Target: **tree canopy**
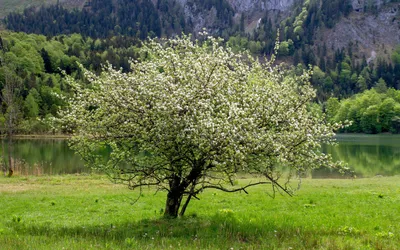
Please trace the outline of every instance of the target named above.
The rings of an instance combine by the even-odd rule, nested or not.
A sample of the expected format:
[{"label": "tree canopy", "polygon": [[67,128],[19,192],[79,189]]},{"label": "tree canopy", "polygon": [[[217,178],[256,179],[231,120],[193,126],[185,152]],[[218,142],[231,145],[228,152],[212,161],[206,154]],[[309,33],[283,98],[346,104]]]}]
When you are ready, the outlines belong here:
[{"label": "tree canopy", "polygon": [[[306,71],[300,76],[292,74],[280,66],[272,66],[272,60],[263,64],[246,53],[237,54],[220,45],[221,40],[209,37],[202,42],[184,36],[173,40],[150,41],[141,48],[141,53],[146,55],[145,59],[132,62],[131,72],[125,73],[108,65],[100,76],[84,71],[88,84],[83,85],[72,78],[68,80],[75,92],[69,107],[62,116],[65,122],[74,133],[71,144],[90,166],[105,172],[116,182],[126,184],[132,189],[147,186],[154,186],[167,192],[165,215],[174,217],[183,215],[190,200],[197,197],[203,190],[213,188],[228,192],[244,191],[251,186],[268,183],[289,193],[290,189],[280,181],[279,167],[287,167],[292,177],[315,167],[334,166],[329,157],[318,150],[323,142],[329,142],[338,126],[326,123],[323,114],[310,103],[315,97],[315,91],[309,84],[310,71]],[[237,173],[247,173],[266,178],[258,182],[238,187],[233,184]],[[102,157],[100,152],[106,148],[112,153]]]},{"label": "tree canopy", "polygon": [[374,88],[355,95],[349,99],[344,99],[339,103],[335,97],[328,100],[326,110],[331,121],[340,121],[347,120],[352,121],[352,125],[343,129],[343,132],[375,134],[385,132],[400,133],[399,125],[400,111],[400,91],[392,88],[387,89],[384,80],[381,79]]}]

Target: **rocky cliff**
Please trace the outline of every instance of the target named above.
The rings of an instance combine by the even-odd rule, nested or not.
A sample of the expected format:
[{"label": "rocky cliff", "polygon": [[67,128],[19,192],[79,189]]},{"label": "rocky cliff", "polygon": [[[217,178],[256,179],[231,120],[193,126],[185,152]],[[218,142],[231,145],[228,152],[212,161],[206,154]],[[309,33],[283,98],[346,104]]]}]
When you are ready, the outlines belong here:
[{"label": "rocky cliff", "polygon": [[[226,2],[230,7],[233,12],[233,19],[235,23],[238,23],[243,14],[246,18],[246,31],[248,26],[252,26],[255,27],[257,22],[267,11],[278,12],[284,16],[288,16],[288,14],[293,8],[294,2],[300,2],[303,0],[222,0],[222,2]],[[221,27],[221,19],[218,23],[218,10],[214,7],[208,10],[199,8],[199,3],[195,0],[176,0],[184,9],[186,19],[191,21],[194,25],[194,32],[199,32],[202,28],[206,28],[212,31],[223,29],[224,23]]]},{"label": "rocky cliff", "polygon": [[288,11],[292,6],[295,1],[296,0],[227,0],[236,12],[242,13],[245,12],[251,12],[260,11],[271,10]]},{"label": "rocky cliff", "polygon": [[380,9],[384,4],[390,2],[390,0],[352,0],[351,3],[354,10],[358,12],[362,12],[367,7]]},{"label": "rocky cliff", "polygon": [[[383,56],[394,47],[400,43],[400,19],[398,18],[400,15],[400,3],[393,3],[385,5],[381,5],[379,11],[375,14],[354,12],[346,18],[342,18],[332,29],[327,29],[322,32],[321,40],[325,41],[329,48],[339,49],[346,47],[351,43],[357,51],[372,60],[377,54]],[[383,1],[377,1],[381,3]]]}]

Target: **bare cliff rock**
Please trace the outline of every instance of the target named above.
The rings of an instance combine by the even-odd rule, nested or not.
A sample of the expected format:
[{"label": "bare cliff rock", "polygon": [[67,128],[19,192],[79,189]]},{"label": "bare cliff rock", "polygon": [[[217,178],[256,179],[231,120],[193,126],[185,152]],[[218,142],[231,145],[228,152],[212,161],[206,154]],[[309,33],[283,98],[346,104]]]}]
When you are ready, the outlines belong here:
[{"label": "bare cliff rock", "polygon": [[[294,3],[303,0],[225,0],[234,12],[234,21],[237,23],[242,15],[246,15],[246,26],[251,26],[255,27],[257,22],[268,11],[283,13],[287,14],[283,16],[288,16],[289,11],[292,9]],[[225,27],[218,27],[222,23],[216,24],[218,12],[214,7],[209,10],[200,9],[194,0],[176,0],[183,7],[186,19],[191,21],[194,25],[194,32],[197,32],[204,28],[206,28],[212,31],[218,31],[219,29]]]},{"label": "bare cliff rock", "polygon": [[364,11],[365,7],[376,8],[380,9],[384,4],[390,2],[390,0],[352,0],[351,2],[352,6],[355,11],[360,12]]},{"label": "bare cliff rock", "polygon": [[368,58],[374,57],[373,55],[377,55],[383,56],[394,47],[400,43],[400,3],[393,3],[382,6],[377,14],[352,12],[347,18],[343,18],[331,29],[324,30],[320,39],[326,41],[327,46],[330,48],[339,49],[348,47],[350,43],[354,45],[356,49]]},{"label": "bare cliff rock", "polygon": [[288,11],[292,6],[295,1],[296,0],[227,0],[234,9],[235,11],[240,13],[247,12],[249,12],[271,10]]}]

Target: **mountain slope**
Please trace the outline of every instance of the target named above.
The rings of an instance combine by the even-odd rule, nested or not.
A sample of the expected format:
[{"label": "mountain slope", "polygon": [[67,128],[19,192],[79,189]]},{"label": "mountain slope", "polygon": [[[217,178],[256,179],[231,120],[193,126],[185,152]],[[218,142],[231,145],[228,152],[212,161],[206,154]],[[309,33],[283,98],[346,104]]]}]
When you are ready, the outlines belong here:
[{"label": "mountain slope", "polygon": [[357,50],[367,56],[371,54],[384,54],[393,49],[396,45],[400,44],[400,3],[392,3],[382,7],[377,13],[369,13],[353,12],[347,17],[343,18],[331,29],[327,29],[322,32],[322,40],[326,41],[328,47],[332,47],[335,49],[346,47],[351,43],[357,45]]},{"label": "mountain slope", "polygon": [[[371,53],[381,54],[388,50],[392,50],[400,41],[400,5],[399,0],[288,0],[128,0],[58,0],[63,8],[57,8],[51,9],[34,7],[20,16],[14,14],[8,16],[8,28],[12,30],[49,35],[78,32],[88,36],[97,37],[103,37],[120,34],[139,37],[143,39],[149,36],[168,36],[190,32],[195,34],[205,28],[210,32],[228,39],[231,36],[238,33],[262,44],[269,43],[261,52],[270,53],[273,47],[270,40],[275,40],[276,27],[281,29],[281,41],[293,40],[296,50],[304,45],[320,45],[325,44],[329,48],[336,50],[356,45],[355,52],[368,58]],[[0,0],[2,8],[2,15],[10,11],[16,11],[24,7],[56,4],[57,0]],[[68,8],[82,8],[86,6],[83,12],[73,12],[69,13]]]},{"label": "mountain slope", "polygon": [[274,51],[275,43],[279,32],[280,47],[278,53],[278,59],[287,63],[318,66],[323,74],[316,85],[321,86],[320,95],[322,100],[332,95],[339,96],[349,96],[364,89],[373,87],[381,77],[391,87],[400,87],[400,79],[396,72],[400,66],[392,58],[393,50],[400,42],[400,0],[190,0],[88,0],[81,11],[70,11],[62,5],[27,9],[21,14],[12,13],[8,15],[5,21],[8,29],[51,36],[62,34],[80,33],[83,37],[108,38],[115,36],[126,36],[144,39],[150,36],[169,37],[185,33],[191,33],[195,35],[204,28],[213,35],[222,36],[234,50],[247,49],[256,56],[271,55]]},{"label": "mountain slope", "polygon": [[0,0],[0,19],[4,18],[6,16],[11,12],[22,12],[24,9],[32,7],[39,7],[43,5],[47,5],[56,4],[58,2],[67,8],[82,8],[86,0]]}]

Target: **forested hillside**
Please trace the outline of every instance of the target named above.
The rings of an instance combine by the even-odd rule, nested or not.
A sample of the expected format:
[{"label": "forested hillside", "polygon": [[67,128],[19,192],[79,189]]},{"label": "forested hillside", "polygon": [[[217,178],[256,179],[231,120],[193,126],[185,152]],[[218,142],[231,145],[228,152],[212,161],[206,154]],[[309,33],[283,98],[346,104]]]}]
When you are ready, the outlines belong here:
[{"label": "forested hillside", "polygon": [[[300,62],[303,66],[314,65],[318,76],[313,79],[313,83],[318,90],[318,99],[323,102],[330,96],[347,97],[374,86],[378,79],[384,79],[388,87],[399,88],[398,66],[391,61],[390,52],[400,40],[400,35],[383,44],[386,48],[380,49],[378,44],[369,47],[363,46],[367,39],[345,42],[341,39],[335,43],[331,41],[329,32],[342,18],[351,21],[360,12],[367,17],[384,13],[379,18],[389,18],[395,31],[400,22],[397,0],[393,0],[389,4],[377,6],[381,2],[369,1],[360,1],[354,6],[354,1],[346,0],[325,1],[317,0],[298,1],[287,12],[279,11],[265,10],[253,30],[249,33],[249,26],[254,20],[230,6],[233,2],[221,1],[202,1],[192,0],[186,1],[160,0],[153,2],[149,0],[136,1],[126,0],[111,1],[105,0],[92,0],[81,10],[70,11],[61,5],[55,5],[48,7],[26,9],[22,14],[14,13],[9,14],[5,21],[8,29],[51,36],[62,34],[78,33],[91,38],[103,38],[122,35],[144,39],[148,37],[167,37],[183,33],[190,33],[199,29],[199,24],[204,24],[207,29],[216,35],[224,37],[235,50],[248,49],[255,55],[269,55],[273,54],[278,31],[281,43],[278,53],[281,60],[297,66]],[[375,53],[373,60],[368,63],[370,51]],[[380,29],[384,30],[386,25],[382,24]],[[376,55],[375,50],[383,52]],[[382,33],[382,39],[388,36]]]},{"label": "forested hillside", "polygon": [[[26,121],[17,125],[20,132],[44,131],[50,129],[37,119],[56,115],[57,111],[63,104],[62,100],[52,93],[68,93],[68,88],[63,81],[62,71],[77,78],[81,78],[77,62],[97,73],[101,73],[101,64],[108,61],[117,68],[128,71],[130,67],[128,58],[138,58],[137,49],[143,40],[149,37],[170,37],[184,33],[195,33],[205,27],[212,34],[223,37],[228,45],[236,52],[247,48],[255,57],[268,57],[275,53],[275,42],[279,39],[278,61],[286,63],[291,67],[294,73],[300,73],[311,65],[314,72],[311,80],[317,91],[317,101],[325,109],[328,98],[335,97],[340,101],[373,88],[400,89],[400,63],[399,56],[400,32],[396,33],[400,28],[400,5],[398,0],[387,1],[317,0],[303,0],[284,1],[279,6],[265,0],[249,1],[226,0],[222,1],[178,0],[137,1],[127,0],[91,0],[84,3],[82,8],[75,9],[67,8],[62,3],[28,8],[21,12],[11,12],[4,20],[4,25],[10,30],[25,33],[2,32],[0,80],[4,91],[6,83],[15,82],[16,103],[19,108],[15,121]],[[394,131],[392,127],[382,126],[382,129],[365,129],[352,127],[349,131],[373,133],[377,132]],[[3,101],[3,122],[7,121],[8,104]],[[351,117],[351,115],[334,115],[338,117]]]},{"label": "forested hillside", "polygon": [[130,67],[129,60],[139,57],[137,50],[141,43],[136,38],[124,37],[112,37],[105,39],[97,39],[85,38],[78,34],[68,36],[62,35],[51,38],[40,35],[20,33],[2,32],[0,40],[0,84],[2,101],[0,121],[2,128],[11,126],[16,133],[38,133],[47,132],[52,129],[46,121],[57,115],[58,110],[66,104],[61,97],[69,94],[69,86],[65,84],[63,73],[71,75],[78,79],[83,79],[78,63],[95,72],[100,73],[103,64],[107,61],[127,72]]},{"label": "forested hillside", "polygon": [[45,5],[49,6],[53,4],[58,4],[56,3],[62,4],[65,8],[72,9],[77,8],[79,9],[83,7],[86,1],[87,0],[0,0],[0,19],[4,18],[6,16],[11,12],[23,12],[24,9],[29,8],[35,8],[43,6],[41,5]]}]

